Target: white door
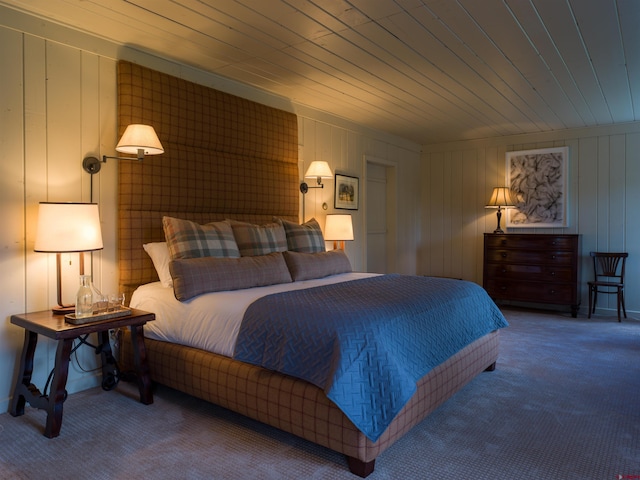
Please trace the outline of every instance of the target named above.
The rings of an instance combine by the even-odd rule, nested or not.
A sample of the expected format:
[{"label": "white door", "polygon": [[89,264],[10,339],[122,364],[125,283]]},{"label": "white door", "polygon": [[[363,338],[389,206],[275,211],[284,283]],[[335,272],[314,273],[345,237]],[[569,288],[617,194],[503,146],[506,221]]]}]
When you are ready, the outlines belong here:
[{"label": "white door", "polygon": [[395,237],[396,213],[395,165],[378,159],[366,158],[366,231],[367,235],[366,252],[366,271],[376,273],[392,273],[395,268]]},{"label": "white door", "polygon": [[367,162],[367,182],[366,187],[367,197],[366,214],[367,236],[367,271],[377,273],[387,273],[387,231],[386,198],[386,169],[384,166]]}]

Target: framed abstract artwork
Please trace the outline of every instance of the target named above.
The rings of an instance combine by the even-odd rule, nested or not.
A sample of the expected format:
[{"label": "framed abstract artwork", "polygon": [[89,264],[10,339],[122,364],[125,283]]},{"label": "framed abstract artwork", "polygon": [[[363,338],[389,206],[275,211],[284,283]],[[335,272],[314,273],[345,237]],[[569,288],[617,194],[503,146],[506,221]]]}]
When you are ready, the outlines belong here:
[{"label": "framed abstract artwork", "polygon": [[512,197],[516,208],[508,209],[507,220],[507,227],[516,228],[535,228],[568,227],[568,173],[569,147],[558,147],[541,149],[506,152],[506,181],[511,190]]}]

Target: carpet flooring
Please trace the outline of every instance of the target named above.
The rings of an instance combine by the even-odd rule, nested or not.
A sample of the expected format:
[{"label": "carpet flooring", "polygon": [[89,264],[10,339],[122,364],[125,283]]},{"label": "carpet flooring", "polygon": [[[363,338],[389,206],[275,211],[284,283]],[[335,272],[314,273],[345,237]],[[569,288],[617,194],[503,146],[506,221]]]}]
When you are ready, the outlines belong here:
[{"label": "carpet flooring", "polygon": [[[510,326],[501,332],[501,354],[495,372],[484,372],[378,458],[371,480],[392,479],[576,479],[613,480],[617,478],[640,479],[640,321],[631,319],[619,324],[614,317],[572,318],[568,315],[511,309],[503,309]],[[29,407],[23,417],[13,418],[8,413],[0,414],[0,479],[131,479],[352,479],[343,456],[290,435],[167,388],[157,388],[153,405],[145,406],[136,401],[136,390],[130,385],[121,383],[115,391],[105,392],[98,388],[71,395],[66,401],[61,436],[49,440],[42,435],[46,413]]]}]

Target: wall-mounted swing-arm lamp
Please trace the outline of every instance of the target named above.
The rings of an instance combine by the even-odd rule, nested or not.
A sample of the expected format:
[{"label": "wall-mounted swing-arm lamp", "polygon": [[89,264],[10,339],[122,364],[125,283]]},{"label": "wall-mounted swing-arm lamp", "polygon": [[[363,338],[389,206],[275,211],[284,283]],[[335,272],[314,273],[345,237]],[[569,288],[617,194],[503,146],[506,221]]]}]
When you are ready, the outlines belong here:
[{"label": "wall-mounted swing-arm lamp", "polygon": [[[116,147],[117,152],[136,155],[139,161],[143,160],[145,155],[154,155],[164,153],[164,149],[153,127],[149,125],[135,124],[131,124],[126,129]],[[83,161],[83,167],[89,174],[94,174],[100,171],[102,163],[106,163],[107,159],[131,160],[131,157],[120,157],[103,155],[102,161],[95,157],[86,157]]]},{"label": "wall-mounted swing-arm lamp", "polygon": [[332,178],[333,174],[330,167],[326,161],[313,161],[310,165],[305,174],[305,178],[317,178],[317,185],[313,186],[309,186],[305,181],[301,182],[300,186],[300,190],[303,196],[302,221],[305,222],[305,196],[310,188],[324,188],[322,181],[323,178]]}]

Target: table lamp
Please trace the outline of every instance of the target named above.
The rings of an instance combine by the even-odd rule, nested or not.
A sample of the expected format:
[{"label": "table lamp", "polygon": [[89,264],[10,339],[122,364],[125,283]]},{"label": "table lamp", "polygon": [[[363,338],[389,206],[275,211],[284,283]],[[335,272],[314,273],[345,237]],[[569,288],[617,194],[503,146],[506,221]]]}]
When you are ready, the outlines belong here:
[{"label": "table lamp", "polygon": [[79,252],[79,271],[80,275],[84,274],[84,259],[83,252],[103,249],[98,205],[93,203],[40,202],[39,207],[36,238],[34,252],[56,253],[57,287],[57,299],[58,305],[52,308],[54,313],[72,313],[75,305],[66,305],[62,303],[61,259],[61,253]]},{"label": "table lamp", "polygon": [[495,187],[488,203],[486,204],[485,208],[497,208],[497,229],[492,233],[499,234],[505,233],[500,227],[500,223],[502,214],[501,208],[512,208],[516,205],[512,200],[509,187]]},{"label": "table lamp", "polygon": [[330,214],[326,216],[325,231],[325,240],[334,242],[333,245],[334,250],[339,248],[339,249],[344,250],[345,244],[344,242],[354,240],[354,236],[351,215],[347,214]]}]

